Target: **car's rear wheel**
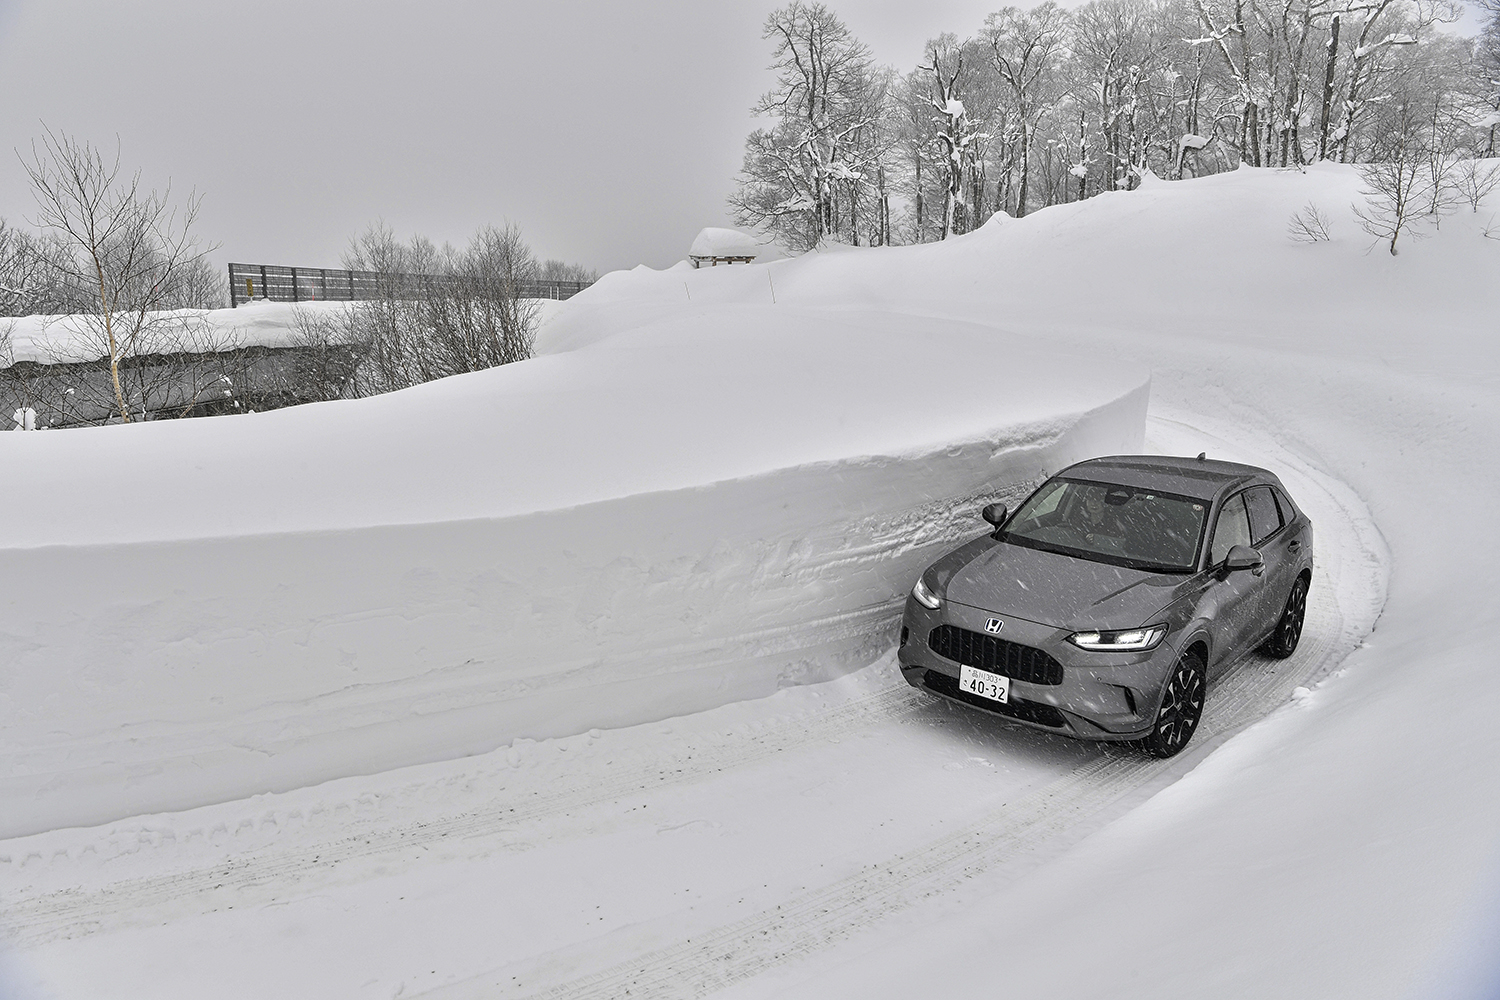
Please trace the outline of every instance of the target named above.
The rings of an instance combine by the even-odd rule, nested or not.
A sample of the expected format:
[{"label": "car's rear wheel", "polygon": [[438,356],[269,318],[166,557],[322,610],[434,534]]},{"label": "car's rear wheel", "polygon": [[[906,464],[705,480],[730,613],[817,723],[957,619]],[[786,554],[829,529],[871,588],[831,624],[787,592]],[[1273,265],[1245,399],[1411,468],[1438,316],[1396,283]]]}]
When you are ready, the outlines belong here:
[{"label": "car's rear wheel", "polygon": [[1151,755],[1162,758],[1172,758],[1188,744],[1201,718],[1206,688],[1206,674],[1203,656],[1194,649],[1183,653],[1166,685],[1156,723],[1150,735],[1142,741],[1143,748]]},{"label": "car's rear wheel", "polygon": [[1274,631],[1260,648],[1263,653],[1275,658],[1287,658],[1295,652],[1303,630],[1308,588],[1306,578],[1299,576],[1295,582]]}]

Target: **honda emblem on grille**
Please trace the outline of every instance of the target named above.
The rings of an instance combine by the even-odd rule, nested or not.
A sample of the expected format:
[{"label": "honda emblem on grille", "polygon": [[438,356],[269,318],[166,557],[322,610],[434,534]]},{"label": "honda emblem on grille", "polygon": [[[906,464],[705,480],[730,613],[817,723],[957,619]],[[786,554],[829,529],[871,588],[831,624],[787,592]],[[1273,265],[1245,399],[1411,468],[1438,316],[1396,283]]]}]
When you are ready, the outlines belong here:
[{"label": "honda emblem on grille", "polygon": [[992,634],[1000,632],[1003,626],[1003,622],[997,618],[989,618],[986,623],[985,628],[987,632]]}]

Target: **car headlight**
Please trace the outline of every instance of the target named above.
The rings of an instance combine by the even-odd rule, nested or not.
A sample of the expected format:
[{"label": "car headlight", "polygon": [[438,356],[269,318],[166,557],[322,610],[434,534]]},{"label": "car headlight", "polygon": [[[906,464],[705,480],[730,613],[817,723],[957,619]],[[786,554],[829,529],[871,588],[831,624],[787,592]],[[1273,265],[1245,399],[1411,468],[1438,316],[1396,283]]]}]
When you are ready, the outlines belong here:
[{"label": "car headlight", "polygon": [[1168,628],[1164,623],[1149,627],[1126,630],[1104,631],[1085,631],[1075,633],[1068,638],[1074,645],[1087,650],[1112,651],[1141,651],[1155,648],[1166,635]]},{"label": "car headlight", "polygon": [[920,576],[912,589],[912,596],[921,604],[929,609],[935,610],[941,606],[941,598],[926,585]]}]

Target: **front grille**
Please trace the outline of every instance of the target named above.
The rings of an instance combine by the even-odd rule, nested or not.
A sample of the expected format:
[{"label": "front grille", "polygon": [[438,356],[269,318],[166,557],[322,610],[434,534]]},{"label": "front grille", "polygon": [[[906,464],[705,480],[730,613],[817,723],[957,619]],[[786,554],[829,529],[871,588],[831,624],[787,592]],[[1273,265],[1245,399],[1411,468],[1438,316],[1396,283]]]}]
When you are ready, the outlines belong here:
[{"label": "front grille", "polygon": [[945,623],[932,630],[927,644],[937,654],[953,661],[1030,683],[1052,685],[1062,684],[1063,669],[1060,663],[1044,651]]},{"label": "front grille", "polygon": [[956,678],[928,669],[923,676],[923,686],[935,693],[944,695],[981,709],[1022,721],[1057,729],[1067,728],[1065,718],[1059,710],[1052,706],[1026,701],[1012,697],[1008,703],[1002,703],[984,698],[963,690]]}]

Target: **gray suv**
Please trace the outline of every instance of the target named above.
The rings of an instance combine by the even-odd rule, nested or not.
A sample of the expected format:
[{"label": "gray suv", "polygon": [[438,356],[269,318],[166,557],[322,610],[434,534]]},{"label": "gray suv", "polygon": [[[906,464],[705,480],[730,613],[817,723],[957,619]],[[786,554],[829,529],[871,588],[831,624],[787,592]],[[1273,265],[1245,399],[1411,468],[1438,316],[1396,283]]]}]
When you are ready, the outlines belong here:
[{"label": "gray suv", "polygon": [[1187,745],[1199,721],[1210,676],[1256,649],[1279,659],[1293,654],[1301,634],[1313,560],[1312,527],[1276,476],[1264,469],[1203,458],[1116,456],[1078,463],[1046,481],[1012,514],[994,503],[982,514],[995,529],[945,555],[922,573],[907,599],[898,655],[902,672],[911,685],[1029,726],[1086,739],[1136,741],[1155,757],[1172,757]]}]

